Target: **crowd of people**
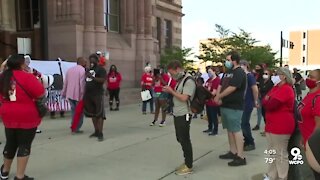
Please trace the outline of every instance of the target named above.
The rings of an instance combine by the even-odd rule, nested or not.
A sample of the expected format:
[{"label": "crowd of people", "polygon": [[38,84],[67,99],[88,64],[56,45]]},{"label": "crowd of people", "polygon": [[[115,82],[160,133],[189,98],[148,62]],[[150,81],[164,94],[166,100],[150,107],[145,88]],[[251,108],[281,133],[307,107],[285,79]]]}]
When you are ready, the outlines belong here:
[{"label": "crowd of people", "polygon": [[[141,91],[149,91],[151,97],[142,102],[142,114],[147,115],[147,105],[150,104],[150,112],[154,117],[149,126],[155,126],[161,113],[160,127],[165,127],[167,114],[173,115],[176,138],[181,145],[185,162],[175,170],[177,175],[185,175],[193,172],[193,150],[190,135],[190,127],[192,119],[198,116],[190,111],[190,102],[196,94],[197,86],[202,86],[213,96],[204,103],[205,110],[199,114],[207,117],[208,127],[202,132],[211,136],[219,135],[219,117],[220,115],[223,129],[226,129],[229,146],[226,153],[219,155],[220,159],[231,160],[227,164],[232,167],[247,165],[245,151],[253,151],[256,147],[252,131],[263,129],[261,135],[266,137],[269,152],[267,155],[275,160],[269,163],[264,180],[287,179],[289,170],[290,147],[296,146],[305,152],[307,160],[313,170],[315,178],[320,178],[320,156],[318,143],[320,135],[320,70],[313,70],[305,80],[295,68],[292,74],[288,67],[281,67],[274,70],[267,68],[265,64],[258,64],[253,69],[248,61],[242,60],[239,53],[232,50],[226,57],[224,66],[208,66],[204,77],[200,72],[187,72],[179,61],[171,61],[166,67],[160,66],[152,68],[148,63],[145,67],[141,77]],[[13,158],[17,155],[17,171],[15,179],[34,179],[24,174],[27,164],[31,149],[31,145],[41,121],[35,104],[35,100],[49,95],[41,82],[41,75],[35,70],[31,70],[23,55],[11,55],[1,68],[0,83],[1,118],[5,127],[6,143],[3,153],[4,161],[0,171],[1,179],[8,179]],[[104,141],[103,127],[106,116],[104,99],[109,96],[109,105],[110,111],[120,111],[120,100],[119,96],[122,78],[121,74],[115,65],[111,65],[108,73],[105,67],[106,63],[105,59],[101,58],[101,52],[89,56],[88,61],[81,57],[77,59],[77,65],[69,69],[63,79],[63,86],[60,91],[61,98],[67,100],[71,107],[71,125],[73,134],[84,133],[81,129],[84,116],[92,118],[94,131],[89,137]],[[253,108],[257,108],[257,123],[252,129],[250,121]],[[301,89],[304,80],[309,90],[308,94],[303,98]],[[265,121],[265,129],[261,128],[261,119]],[[298,140],[297,133],[302,135],[302,141]]]},{"label": "crowd of people", "polygon": [[[97,54],[90,55],[88,63],[86,59],[81,57],[77,59],[77,65],[69,69],[62,81],[62,88],[53,90],[43,84],[42,74],[29,66],[30,62],[30,58],[17,54],[12,55],[1,64],[0,85],[0,113],[5,129],[6,142],[3,153],[4,162],[0,169],[0,179],[4,180],[9,178],[9,174],[14,157],[17,156],[17,168],[15,180],[30,180],[35,179],[24,174],[26,169],[31,149],[31,145],[42,119],[39,115],[36,103],[38,99],[47,98],[46,105],[49,110],[56,103],[60,114],[63,115],[64,111],[60,108],[59,103],[66,102],[71,105],[72,125],[76,122],[76,127],[72,130],[72,134],[84,133],[81,129],[83,122],[83,114],[92,118],[94,133],[89,137],[95,137],[100,141],[104,141],[103,130],[103,122],[106,118],[104,105],[105,89],[109,91],[109,97],[110,107],[112,108],[114,98],[116,102],[116,107],[114,110],[119,110],[120,101],[119,99],[120,85],[122,78],[115,65],[111,65],[108,75],[104,67],[106,62]],[[55,111],[50,111],[51,118]]]}]

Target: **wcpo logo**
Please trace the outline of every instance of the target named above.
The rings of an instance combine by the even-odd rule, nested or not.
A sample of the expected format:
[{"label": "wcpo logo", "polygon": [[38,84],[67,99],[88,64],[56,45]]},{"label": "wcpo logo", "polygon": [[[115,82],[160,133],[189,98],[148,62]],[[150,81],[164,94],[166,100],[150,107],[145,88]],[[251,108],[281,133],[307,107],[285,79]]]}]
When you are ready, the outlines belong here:
[{"label": "wcpo logo", "polygon": [[297,147],[293,147],[295,148],[292,148],[290,152],[293,157],[293,159],[291,160],[289,160],[289,164],[291,165],[295,165],[302,164],[300,165],[304,164],[303,160],[302,159],[301,150]]}]

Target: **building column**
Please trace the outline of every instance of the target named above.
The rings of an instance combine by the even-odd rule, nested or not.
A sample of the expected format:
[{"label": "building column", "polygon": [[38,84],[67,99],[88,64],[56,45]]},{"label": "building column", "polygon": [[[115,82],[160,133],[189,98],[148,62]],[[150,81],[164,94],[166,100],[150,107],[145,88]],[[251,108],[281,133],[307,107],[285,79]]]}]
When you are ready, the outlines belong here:
[{"label": "building column", "polygon": [[83,55],[86,57],[95,52],[96,51],[95,46],[95,31],[94,26],[95,22],[94,11],[94,1],[84,0],[85,6],[84,11],[85,9],[84,16],[84,30],[83,39],[84,37],[83,44]]},{"label": "building column", "polygon": [[10,21],[9,14],[10,11],[9,6],[9,0],[1,0],[0,3],[1,3],[0,6],[1,4],[0,10],[1,8],[0,13],[1,13],[0,18],[1,16],[0,21],[5,28],[7,29],[9,28],[8,25],[10,25]]},{"label": "building column", "polygon": [[144,14],[145,16],[144,1],[146,0],[137,0],[137,4],[136,2],[137,8],[137,17],[138,25],[138,29],[137,33],[140,35],[145,33],[144,30],[145,32],[145,27],[144,29],[145,23],[145,18]]},{"label": "building column", "polygon": [[126,33],[131,34],[132,32],[133,34],[135,30],[134,23],[134,15],[135,17],[134,10],[135,4],[134,0],[128,0],[130,1],[126,1]]},{"label": "building column", "polygon": [[106,30],[104,26],[104,3],[103,1],[105,0],[94,0],[94,14],[95,32],[95,46],[96,50],[99,50],[103,52],[106,51],[107,37],[107,35]]},{"label": "building column", "polygon": [[[137,30],[136,49],[135,68],[135,79],[137,80],[140,78],[141,74],[143,71],[144,66],[146,62],[146,61],[150,61],[145,57],[145,45],[146,47],[145,40],[145,16],[145,10],[144,8],[145,0],[137,0],[136,6],[137,10]],[[138,81],[135,82],[137,82],[136,86],[138,86]]]},{"label": "building column", "polygon": [[77,22],[77,24],[83,24],[82,21],[82,19],[83,15],[81,14],[83,7],[83,3],[81,1],[83,0],[71,0],[71,8],[70,6],[71,10],[71,18]]},{"label": "building column", "polygon": [[145,20],[144,18],[145,25],[144,29],[145,33],[145,58],[147,58],[150,63],[155,66],[157,63],[156,64],[155,54],[155,50],[154,52],[155,46],[153,41],[152,32],[152,4],[150,0],[144,0],[144,10],[145,10],[144,14]]},{"label": "building column", "polygon": [[153,35],[152,34],[152,18],[151,20],[152,16],[152,5],[150,0],[144,0],[144,9],[145,13],[144,11],[145,21],[144,20],[145,24],[145,30],[144,30],[146,35],[149,36]]}]

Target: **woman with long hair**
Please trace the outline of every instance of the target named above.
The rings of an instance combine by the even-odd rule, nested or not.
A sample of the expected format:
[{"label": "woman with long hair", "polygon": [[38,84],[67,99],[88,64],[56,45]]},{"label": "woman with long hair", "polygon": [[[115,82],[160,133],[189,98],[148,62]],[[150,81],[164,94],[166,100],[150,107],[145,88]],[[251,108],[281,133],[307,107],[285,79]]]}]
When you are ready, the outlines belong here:
[{"label": "woman with long hair", "polygon": [[[120,84],[122,80],[122,78],[121,74],[117,71],[117,67],[115,65],[111,65],[110,68],[109,72],[107,75],[107,89],[109,92],[109,99],[110,111],[114,111],[112,110],[118,111],[119,109],[120,100],[119,99],[120,88]],[[115,99],[116,103],[116,107],[117,108],[113,109],[113,99]]]},{"label": "woman with long hair", "polygon": [[154,99],[155,105],[155,110],[154,119],[151,123],[150,126],[154,126],[158,119],[160,113],[161,111],[162,117],[161,121],[159,124],[160,127],[162,127],[166,125],[165,123],[166,119],[166,108],[169,106],[167,102],[168,94],[169,93],[163,92],[163,87],[165,86],[169,86],[174,87],[172,86],[173,82],[173,79],[167,75],[168,74],[164,72],[164,68],[163,67],[159,67],[159,72],[153,76],[154,83],[154,89],[155,95]]},{"label": "woman with long hair", "polygon": [[[212,100],[214,99],[209,99],[206,103],[206,111],[208,119],[208,129],[203,131],[204,133],[208,133],[208,135],[213,136],[214,136],[218,134],[218,115],[219,105]],[[208,72],[209,79],[206,82],[204,86],[207,90],[211,92],[212,96],[215,96],[217,92],[217,89],[219,85],[221,80],[219,76],[216,73],[216,69],[212,67],[210,67],[207,72]]]},{"label": "woman with long hair", "polygon": [[35,100],[43,96],[45,91],[41,83],[37,80],[35,76],[24,71],[25,67],[25,61],[23,56],[15,54],[10,57],[7,62],[7,68],[0,76],[0,100],[2,104],[0,111],[5,128],[6,144],[3,150],[4,162],[0,170],[1,179],[8,179],[8,177],[14,157],[17,155],[17,168],[15,180],[31,180],[35,179],[25,175],[25,171],[28,161],[31,149],[31,145],[36,133],[37,128],[41,122],[41,118],[38,113],[37,108],[35,104]]}]

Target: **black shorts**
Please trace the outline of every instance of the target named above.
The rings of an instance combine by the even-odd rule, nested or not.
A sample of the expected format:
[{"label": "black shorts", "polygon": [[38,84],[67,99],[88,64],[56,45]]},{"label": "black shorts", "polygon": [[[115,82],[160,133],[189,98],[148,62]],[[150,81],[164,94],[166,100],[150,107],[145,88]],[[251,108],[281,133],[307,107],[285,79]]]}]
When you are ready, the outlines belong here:
[{"label": "black shorts", "polygon": [[83,97],[84,105],[84,112],[85,116],[90,117],[97,118],[101,118],[105,119],[106,118],[104,106],[104,96],[102,95],[87,95]]}]

